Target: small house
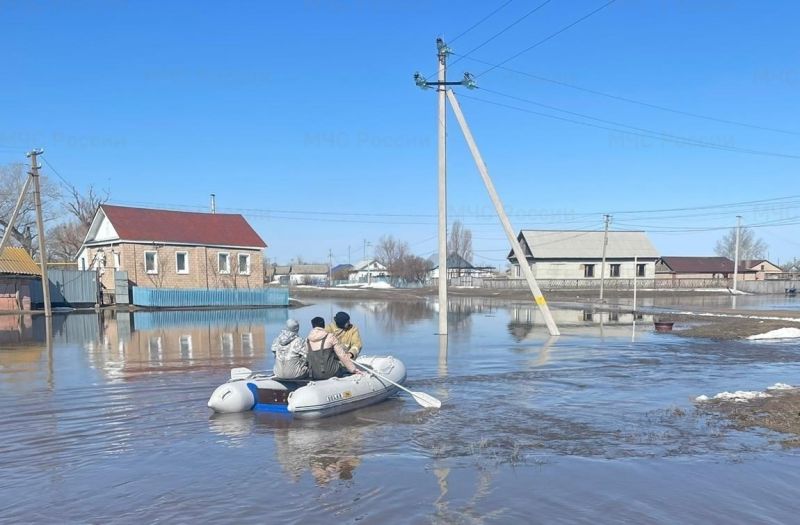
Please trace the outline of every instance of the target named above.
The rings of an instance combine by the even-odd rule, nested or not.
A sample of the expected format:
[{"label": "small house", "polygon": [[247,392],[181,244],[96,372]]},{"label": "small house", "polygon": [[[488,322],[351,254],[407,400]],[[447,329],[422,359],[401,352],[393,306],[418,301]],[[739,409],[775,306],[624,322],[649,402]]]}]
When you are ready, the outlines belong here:
[{"label": "small house", "polygon": [[[478,267],[472,264],[457,253],[452,253],[448,255],[446,263],[447,267],[448,279],[460,277],[482,278],[493,277],[495,272],[495,268],[482,266]],[[433,265],[428,271],[427,276],[429,280],[438,279],[439,275],[438,255],[433,255],[429,260]]]},{"label": "small house", "polygon": [[348,280],[352,283],[370,283],[379,280],[385,280],[389,277],[389,273],[387,267],[375,259],[366,259],[356,263],[349,271]]},{"label": "small house", "polygon": [[782,268],[765,259],[756,259],[754,260],[743,260],[739,261],[738,270],[742,275],[742,280],[763,280],[773,278],[779,278],[781,274],[785,273]]},{"label": "small house", "polygon": [[0,310],[31,310],[31,287],[41,284],[41,268],[22,247],[5,247],[0,254]]},{"label": "small house", "polygon": [[656,279],[723,279],[732,278],[734,271],[734,262],[726,257],[680,256],[664,256],[659,259],[656,266]]}]

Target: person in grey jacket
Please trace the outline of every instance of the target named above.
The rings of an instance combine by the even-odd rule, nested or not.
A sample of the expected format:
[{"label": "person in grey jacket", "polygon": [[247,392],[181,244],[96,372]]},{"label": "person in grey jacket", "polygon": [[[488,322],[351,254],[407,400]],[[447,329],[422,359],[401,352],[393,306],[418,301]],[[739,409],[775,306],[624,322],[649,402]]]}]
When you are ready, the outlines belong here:
[{"label": "person in grey jacket", "polygon": [[277,378],[286,379],[296,379],[306,377],[308,372],[307,349],[305,339],[298,335],[299,329],[299,324],[297,320],[292,319],[288,319],[285,327],[274,340],[271,348],[275,356],[275,364],[273,372]]}]

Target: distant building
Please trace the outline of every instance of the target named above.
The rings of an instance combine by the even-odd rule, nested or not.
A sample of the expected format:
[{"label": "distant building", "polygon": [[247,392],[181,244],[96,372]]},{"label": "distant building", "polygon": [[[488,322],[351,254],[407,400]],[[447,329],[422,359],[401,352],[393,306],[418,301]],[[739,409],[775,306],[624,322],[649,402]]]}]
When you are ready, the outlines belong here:
[{"label": "distant building", "polygon": [[219,214],[125,207],[103,204],[98,209],[77,257],[79,269],[84,270],[92,269],[97,270],[104,288],[114,289],[114,272],[126,271],[130,282],[136,286],[155,288],[209,289],[232,288],[259,288],[264,286],[263,252],[266,245],[241,214]]},{"label": "distant building", "polygon": [[757,259],[753,260],[740,260],[738,269],[742,274],[743,280],[763,280],[773,278],[778,278],[785,273],[783,269],[765,259]]},{"label": "distant building", "polygon": [[[526,256],[526,260],[537,279],[600,279],[605,231],[561,230],[521,230],[518,239]],[[644,231],[609,231],[606,252],[605,278],[653,278],[655,274],[655,264],[659,255]],[[516,257],[512,251],[507,257],[512,266],[512,278],[524,277]]]},{"label": "distant building", "polygon": [[661,279],[678,279],[680,278],[689,279],[693,278],[698,279],[702,278],[711,279],[723,279],[732,278],[734,271],[734,262],[726,257],[665,256],[660,258],[656,265],[656,278]]},{"label": "distant building", "polygon": [[349,280],[349,276],[350,272],[353,268],[353,264],[341,264],[334,266],[331,270],[332,279],[335,281],[345,281]]},{"label": "distant building", "polygon": [[348,280],[352,283],[370,283],[379,280],[386,280],[390,275],[386,266],[374,259],[365,259],[354,264],[350,270]]},{"label": "distant building", "polygon": [[31,310],[31,286],[35,283],[41,283],[41,268],[23,248],[13,247],[5,247],[0,254],[0,310]]},{"label": "distant building", "polygon": [[273,281],[283,285],[327,285],[329,278],[329,267],[325,264],[295,264],[291,265],[275,266]]},{"label": "distant building", "polygon": [[[460,277],[467,277],[480,278],[493,277],[495,274],[495,267],[475,266],[456,253],[451,253],[447,258],[446,262],[447,266],[448,279]],[[439,279],[439,274],[438,255],[433,255],[429,260],[432,265],[427,274],[428,280]]]}]

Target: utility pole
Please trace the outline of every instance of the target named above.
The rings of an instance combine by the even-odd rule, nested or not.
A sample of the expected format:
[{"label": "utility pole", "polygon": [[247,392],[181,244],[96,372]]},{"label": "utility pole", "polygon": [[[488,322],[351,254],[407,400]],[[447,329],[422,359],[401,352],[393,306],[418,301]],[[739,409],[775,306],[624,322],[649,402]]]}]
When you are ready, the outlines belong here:
[{"label": "utility pole", "polygon": [[352,246],[348,245],[348,264],[351,264],[351,247]]},{"label": "utility pole", "polygon": [[216,212],[216,207],[215,194],[211,192],[210,197],[210,210],[211,214],[215,214]]},{"label": "utility pole", "polygon": [[[633,291],[633,310],[634,316],[636,311],[637,291],[638,266],[638,256],[634,254],[634,268]],[[634,320],[635,323],[635,317]]]},{"label": "utility pole", "polygon": [[739,257],[740,236],[741,226],[741,216],[737,215],[736,238],[735,250],[734,265],[733,290],[734,294],[737,290],[738,273]]},{"label": "utility pole", "polygon": [[603,245],[602,250],[601,272],[600,291],[600,295],[599,297],[601,304],[604,300],[604,281],[605,277],[606,257],[606,253],[608,241],[608,233],[611,216],[607,214],[604,215],[605,225]]},{"label": "utility pole", "polygon": [[448,275],[447,262],[447,202],[446,179],[446,119],[447,85],[462,85],[472,88],[476,86],[470,73],[465,73],[463,80],[458,82],[446,82],[446,68],[447,56],[452,52],[442,38],[437,38],[438,77],[436,82],[429,82],[417,72],[414,76],[415,83],[419,87],[425,89],[436,87],[438,96],[438,263],[439,277],[438,288],[439,310],[439,335],[446,335],[448,330],[447,321],[448,300],[447,295],[447,279]]},{"label": "utility pole", "polygon": [[332,250],[329,249],[329,276],[329,287],[333,285],[332,276]]},{"label": "utility pole", "polygon": [[479,172],[486,187],[513,251],[523,273],[529,285],[530,289],[548,328],[551,336],[561,335],[559,331],[543,295],[527,262],[526,256],[517,238],[488,172],[459,104],[452,90],[448,90],[447,95],[451,105]]},{"label": "utility pole", "polygon": [[10,218],[7,223],[2,239],[0,242],[0,254],[5,247],[15,223],[18,215],[23,203],[29,187],[32,177],[28,176],[25,181],[19,195],[14,209]]},{"label": "utility pole", "polygon": [[27,154],[27,157],[31,159],[31,168],[30,175],[33,180],[34,188],[34,200],[38,233],[39,253],[41,268],[42,285],[45,314],[46,318],[52,317],[52,307],[50,299],[49,280],[47,270],[47,258],[45,242],[45,234],[43,222],[40,187],[39,170],[40,166],[38,165],[37,156],[43,153],[42,149],[35,149]]},{"label": "utility pole", "polygon": [[363,260],[366,260],[367,258],[367,247],[372,245],[372,244],[365,239],[363,241]]}]

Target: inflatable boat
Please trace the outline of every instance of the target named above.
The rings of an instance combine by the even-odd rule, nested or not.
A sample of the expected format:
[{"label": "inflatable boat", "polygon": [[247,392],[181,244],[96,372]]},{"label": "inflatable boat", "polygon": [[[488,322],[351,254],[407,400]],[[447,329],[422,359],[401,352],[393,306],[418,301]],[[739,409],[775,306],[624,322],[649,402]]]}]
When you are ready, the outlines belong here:
[{"label": "inflatable boat", "polygon": [[[369,357],[363,356],[355,360],[366,373],[317,381],[305,379],[301,380],[276,379],[271,373],[252,371],[246,368],[235,368],[231,370],[231,378],[212,393],[207,405],[217,413],[231,413],[252,410],[290,413],[299,418],[319,418],[337,414],[377,403],[395,394],[399,390],[396,384],[402,384],[406,378],[406,367],[401,361],[393,357]],[[373,370],[378,374],[372,374],[369,370]]]}]

